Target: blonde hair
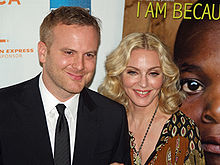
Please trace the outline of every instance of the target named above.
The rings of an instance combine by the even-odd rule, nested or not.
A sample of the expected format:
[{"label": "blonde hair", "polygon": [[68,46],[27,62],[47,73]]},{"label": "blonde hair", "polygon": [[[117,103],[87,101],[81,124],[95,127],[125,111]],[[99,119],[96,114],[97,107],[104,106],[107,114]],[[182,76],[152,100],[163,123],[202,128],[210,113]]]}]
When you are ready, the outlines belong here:
[{"label": "blonde hair", "polygon": [[129,61],[132,50],[140,48],[157,52],[160,62],[163,75],[163,84],[160,92],[159,103],[160,109],[166,113],[173,113],[178,110],[178,106],[180,105],[182,101],[185,97],[184,93],[180,92],[179,75],[179,71],[177,67],[174,63],[170,55],[167,50],[166,46],[160,41],[158,37],[153,34],[149,33],[132,33],[127,36],[123,39],[119,45],[111,54],[107,56],[106,63],[105,61],[106,76],[103,83],[99,86],[98,91],[102,94],[124,105],[128,110],[128,98],[125,92],[121,83],[121,75],[126,68],[128,61]]}]

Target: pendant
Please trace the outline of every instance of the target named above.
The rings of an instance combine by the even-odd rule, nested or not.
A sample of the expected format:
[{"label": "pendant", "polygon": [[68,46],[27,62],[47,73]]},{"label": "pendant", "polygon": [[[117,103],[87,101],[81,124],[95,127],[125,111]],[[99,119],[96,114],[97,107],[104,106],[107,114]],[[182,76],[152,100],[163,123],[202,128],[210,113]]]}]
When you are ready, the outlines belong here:
[{"label": "pendant", "polygon": [[141,159],[139,155],[137,155],[134,160],[134,165],[141,165]]}]

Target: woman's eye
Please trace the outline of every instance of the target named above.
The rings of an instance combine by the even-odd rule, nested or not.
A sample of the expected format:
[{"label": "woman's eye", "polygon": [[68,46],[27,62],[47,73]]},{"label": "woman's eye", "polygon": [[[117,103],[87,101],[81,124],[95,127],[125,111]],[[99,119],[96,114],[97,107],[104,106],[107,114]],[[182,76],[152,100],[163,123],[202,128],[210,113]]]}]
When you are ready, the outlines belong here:
[{"label": "woman's eye", "polygon": [[158,76],[160,74],[157,72],[150,72],[150,75],[154,77]]},{"label": "woman's eye", "polygon": [[181,82],[181,86],[182,90],[189,94],[190,95],[196,94],[199,93],[205,89],[205,87],[202,82],[198,81],[200,80],[192,79],[182,79]]},{"label": "woman's eye", "polygon": [[138,73],[134,71],[128,71],[126,72],[130,75],[136,75]]}]

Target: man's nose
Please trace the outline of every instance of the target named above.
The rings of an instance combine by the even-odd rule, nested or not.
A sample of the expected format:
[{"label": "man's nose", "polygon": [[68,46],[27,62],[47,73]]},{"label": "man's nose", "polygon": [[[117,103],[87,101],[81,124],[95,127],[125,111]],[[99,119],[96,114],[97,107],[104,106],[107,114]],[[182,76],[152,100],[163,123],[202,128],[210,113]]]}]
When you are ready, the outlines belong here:
[{"label": "man's nose", "polygon": [[220,91],[216,89],[217,90],[213,90],[213,91],[207,99],[207,104],[206,102],[205,108],[202,114],[202,120],[207,123],[212,123],[219,124],[220,122]]},{"label": "man's nose", "polygon": [[84,68],[84,60],[83,55],[78,55],[80,54],[76,55],[77,56],[73,57],[72,62],[72,66],[78,70],[83,70]]}]

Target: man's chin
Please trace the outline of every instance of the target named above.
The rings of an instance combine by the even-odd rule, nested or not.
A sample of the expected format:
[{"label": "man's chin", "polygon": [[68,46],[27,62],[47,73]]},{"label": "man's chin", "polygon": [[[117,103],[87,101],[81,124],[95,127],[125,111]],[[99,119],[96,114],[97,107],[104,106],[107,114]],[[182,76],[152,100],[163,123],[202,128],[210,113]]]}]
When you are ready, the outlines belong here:
[{"label": "man's chin", "polygon": [[211,153],[209,152],[205,152],[206,165],[219,165],[220,163],[219,164],[220,160],[220,154]]},{"label": "man's chin", "polygon": [[68,90],[70,93],[77,94],[81,92],[85,86],[85,85],[83,82],[82,84],[78,84],[71,87],[73,88],[69,88],[69,90]]},{"label": "man's chin", "polygon": [[83,81],[71,83],[68,84],[70,85],[66,85],[66,89],[68,89],[69,93],[77,94],[81,92],[82,91],[84,87],[88,87],[88,84],[86,80],[83,80]]}]

